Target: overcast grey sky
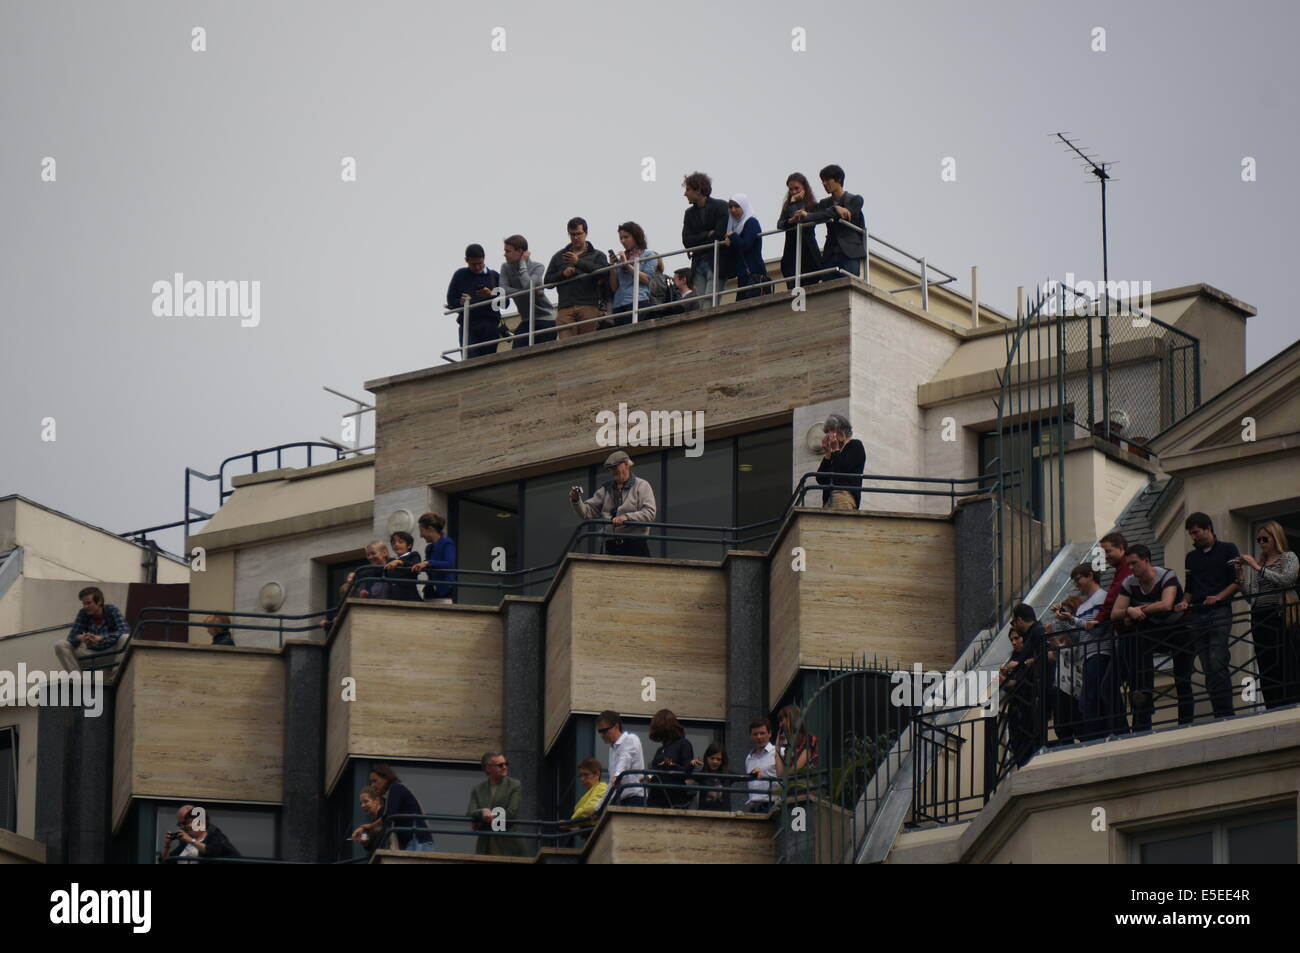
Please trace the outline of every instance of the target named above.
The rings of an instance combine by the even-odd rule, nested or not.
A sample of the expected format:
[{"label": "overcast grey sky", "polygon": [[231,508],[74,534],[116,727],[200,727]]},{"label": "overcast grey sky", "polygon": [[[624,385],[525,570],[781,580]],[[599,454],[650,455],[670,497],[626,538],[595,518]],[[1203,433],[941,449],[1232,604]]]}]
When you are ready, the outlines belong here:
[{"label": "overcast grey sky", "polygon": [[[495,267],[502,237],[520,231],[543,258],[565,243],[565,219],[584,215],[600,248],[613,246],[618,221],[639,220],[657,251],[680,247],[681,175],[698,168],[713,174],[716,195],[747,192],[763,227],[773,227],[786,174],[837,162],[847,168],[847,188],[864,194],[871,231],[962,277],[979,264],[983,299],[1012,311],[1015,286],[1057,276],[1100,277],[1098,187],[1048,134],[1065,129],[1116,167],[1110,205],[1111,277],[1152,282],[1157,289],[1204,281],[1259,307],[1248,328],[1248,367],[1255,367],[1298,337],[1289,299],[1300,205],[1296,174],[1297,9],[1291,2],[747,3],[63,2],[0,0],[0,283],[3,317],[0,494],[17,492],[118,532],[181,517],[183,468],[210,470],[232,453],[338,432],[343,402],[320,391],[322,383],[360,395],[363,380],[435,364],[454,340],[454,321],[440,314],[447,282],[469,241],[483,242]],[[243,328],[238,318],[155,317],[152,284],[178,272],[188,279],[261,281],[261,324]],[[341,182],[342,157],[357,159],[357,182]],[[1242,182],[1242,157],[1257,159],[1258,181]],[[940,181],[941,161],[956,159],[956,182]],[[41,181],[45,156],[57,160],[57,181]],[[206,52],[191,50],[193,27],[206,29]],[[655,158],[657,181],[642,181],[642,158]],[[790,49],[795,27],[806,30],[806,53]],[[1096,26],[1106,28],[1106,52],[1091,51]],[[493,27],[505,28],[505,52],[491,50]],[[56,418],[56,441],[41,441],[45,417]]]}]

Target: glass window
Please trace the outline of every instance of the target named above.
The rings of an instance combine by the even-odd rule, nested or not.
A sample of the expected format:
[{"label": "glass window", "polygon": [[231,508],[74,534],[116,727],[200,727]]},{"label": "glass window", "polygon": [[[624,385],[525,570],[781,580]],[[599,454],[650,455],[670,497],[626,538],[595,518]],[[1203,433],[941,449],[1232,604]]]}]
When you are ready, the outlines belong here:
[{"label": "glass window", "polygon": [[[206,823],[209,829],[218,828],[244,858],[278,858],[277,837],[277,811],[269,808],[200,803],[206,812]],[[180,801],[154,802],[154,852],[160,851],[164,833],[177,830],[177,812],[186,802]]]},{"label": "glass window", "polygon": [[13,727],[2,727],[0,731],[0,828],[15,831],[17,827],[17,729]]},{"label": "glass window", "polygon": [[[706,441],[707,448],[699,457],[686,457],[684,450],[674,450],[668,456],[668,473],[669,495],[666,522],[728,527],[733,525],[734,440]],[[728,547],[721,543],[696,543],[670,540],[667,544],[667,557],[717,561],[724,557]],[[664,531],[670,535],[713,540],[721,538],[717,531],[672,529]]]},{"label": "glass window", "polygon": [[[453,537],[456,543],[458,568],[485,571],[493,571],[493,550],[499,547],[504,550],[506,571],[519,569],[518,539],[519,535],[518,484],[513,483],[468,492],[456,498],[456,513],[457,523]],[[495,589],[460,586],[456,591],[456,602],[478,605],[498,605],[504,593]],[[493,581],[490,576],[476,575],[465,577],[465,582],[486,583]]]},{"label": "glass window", "polygon": [[[791,426],[787,426],[707,442],[703,455],[686,458],[683,448],[661,453],[633,447],[634,475],[650,484],[657,504],[656,521],[727,527],[780,518],[791,491]],[[610,476],[601,465],[594,465],[555,472],[518,482],[469,490],[451,497],[452,534],[458,545],[460,568],[491,571],[494,547],[504,548],[508,571],[547,565],[560,555],[579,522],[567,500],[569,487],[579,485],[588,499]],[[673,530],[670,534],[690,538],[680,541],[661,540],[665,530],[651,531],[650,555],[718,561],[725,556],[727,545],[717,542],[719,531]],[[504,591],[460,587],[457,602],[496,606]],[[540,595],[547,589],[549,572],[532,573],[525,594]],[[771,542],[761,526],[750,534],[744,548],[763,548]],[[578,548],[580,552],[603,552],[601,539],[586,539]],[[476,582],[492,582],[491,577],[479,577]]]},{"label": "glass window", "polygon": [[469,828],[467,812],[471,789],[487,777],[478,766],[441,766],[422,764],[393,762],[392,765],[401,782],[409,788],[419,802],[423,813],[454,815],[456,820],[429,821],[429,826],[446,830],[465,830],[464,834],[434,833],[435,849],[440,852],[475,853],[476,838]]},{"label": "glass window", "polygon": [[1297,863],[1297,819],[1293,816],[1238,826],[1229,826],[1227,831],[1228,853],[1228,864],[1288,864],[1293,865]]},{"label": "glass window", "polygon": [[[582,486],[583,499],[588,499],[595,491],[588,466],[529,479],[524,484],[524,537],[522,566],[530,568],[543,566],[560,558],[581,521],[569,502],[568,494],[571,486]],[[531,573],[529,589],[522,594],[541,597],[549,586],[550,572]],[[580,543],[579,551],[591,551],[589,546]],[[542,580],[532,584],[533,579]]]},{"label": "glass window", "polygon": [[[792,427],[782,427],[753,434],[742,435],[736,439],[737,490],[736,510],[738,527],[781,518],[793,491],[792,462]],[[766,549],[779,529],[779,522],[774,522],[737,534],[743,538],[770,532],[774,535],[739,544],[741,549]]]},{"label": "glass window", "polygon": [[1147,842],[1141,845],[1141,864],[1206,864],[1214,862],[1213,851],[1213,833],[1208,831],[1178,837]]},{"label": "glass window", "polygon": [[1189,864],[1202,863],[1225,864],[1295,864],[1297,860],[1297,822],[1294,808],[1251,815],[1210,819],[1199,824],[1163,829],[1140,835],[1136,839],[1138,862],[1146,864]]}]

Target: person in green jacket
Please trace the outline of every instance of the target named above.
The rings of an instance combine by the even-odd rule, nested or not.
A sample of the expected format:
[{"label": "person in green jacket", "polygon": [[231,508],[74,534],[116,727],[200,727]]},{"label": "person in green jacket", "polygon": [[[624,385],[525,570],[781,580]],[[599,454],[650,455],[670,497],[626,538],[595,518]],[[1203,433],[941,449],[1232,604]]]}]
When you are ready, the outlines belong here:
[{"label": "person in green jacket", "polygon": [[[481,763],[487,779],[472,790],[467,811],[473,830],[517,830],[511,820],[521,812],[522,786],[518,780],[508,777],[508,761],[501,752],[489,751],[482,756]],[[524,838],[486,835],[477,838],[476,854],[500,856],[529,856],[532,852]],[[503,811],[494,828],[494,808]]]}]

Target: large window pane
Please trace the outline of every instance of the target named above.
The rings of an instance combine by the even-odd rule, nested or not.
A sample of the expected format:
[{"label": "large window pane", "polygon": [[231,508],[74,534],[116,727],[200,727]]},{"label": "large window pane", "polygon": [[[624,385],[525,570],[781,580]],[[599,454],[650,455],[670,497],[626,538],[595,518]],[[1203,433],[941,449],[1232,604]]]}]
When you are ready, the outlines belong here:
[{"label": "large window pane", "polygon": [[[523,566],[529,568],[539,567],[559,559],[581,521],[569,502],[568,494],[570,486],[582,486],[585,500],[596,490],[591,484],[589,468],[582,467],[530,479],[524,485],[524,551]],[[527,595],[540,596],[546,592],[552,573],[530,573]],[[590,545],[581,540],[577,551],[590,552]]]},{"label": "large window pane", "polygon": [[2,727],[0,731],[0,828],[15,831],[17,826],[17,744],[15,727]]},{"label": "large window pane", "polygon": [[1141,864],[1210,864],[1214,862],[1213,845],[1213,833],[1209,831],[1189,835],[1145,843],[1140,846]]},{"label": "large window pane", "polygon": [[429,822],[430,827],[452,830],[464,829],[464,834],[434,834],[435,849],[440,852],[475,853],[476,837],[470,830],[467,811],[470,794],[474,786],[487,778],[482,770],[474,766],[436,766],[408,763],[394,763],[393,767],[400,779],[416,797],[424,813],[454,815],[457,820]]},{"label": "large window pane", "polygon": [[1228,827],[1228,864],[1297,864],[1297,821],[1295,817],[1290,817],[1236,827]]},{"label": "large window pane", "polygon": [[[518,484],[511,484],[468,492],[457,497],[457,523],[453,537],[456,543],[458,568],[487,571],[493,571],[493,550],[498,546],[505,551],[506,571],[518,569],[517,541],[519,533],[518,504]],[[458,603],[481,605],[497,605],[508,591],[458,586],[456,599]],[[464,582],[486,583],[494,581],[490,576],[476,575],[463,577]]]},{"label": "large window pane", "polygon": [[[736,439],[737,489],[737,526],[744,526],[780,518],[793,490],[791,471],[792,451],[792,430],[789,426],[743,436]],[[739,544],[742,549],[766,549],[779,528],[778,522],[742,532],[741,536],[754,537],[770,531],[773,536]]]},{"label": "large window pane", "polygon": [[[733,489],[734,441],[728,440],[706,442],[707,449],[699,457],[687,457],[682,449],[673,451],[668,455],[668,482],[670,490],[666,522],[729,527],[733,525]],[[682,541],[668,541],[666,554],[672,558],[721,561],[729,547],[721,543],[697,543]],[[718,532],[671,529],[664,532],[674,536],[714,540],[721,538]]]}]

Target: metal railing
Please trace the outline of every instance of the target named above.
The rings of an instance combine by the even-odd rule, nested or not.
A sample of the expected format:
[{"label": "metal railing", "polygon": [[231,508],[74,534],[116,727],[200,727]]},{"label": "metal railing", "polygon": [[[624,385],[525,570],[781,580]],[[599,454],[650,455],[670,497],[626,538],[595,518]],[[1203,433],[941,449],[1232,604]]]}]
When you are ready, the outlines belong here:
[{"label": "metal railing", "polygon": [[790,731],[810,739],[805,747],[816,747],[817,758],[796,769],[794,753],[787,744],[783,772],[786,788],[780,801],[779,863],[853,863],[859,847],[890,792],[890,777],[902,767],[907,749],[905,743],[915,705],[897,703],[891,677],[900,668],[879,658],[843,661],[821,673],[824,683],[813,692]]},{"label": "metal railing", "polygon": [[1201,402],[1200,339],[1163,321],[1130,301],[1116,301],[1103,289],[1101,296],[1086,295],[1064,282],[1053,280],[1044,284],[1044,317],[1064,316],[1062,328],[1069,357],[1065,398],[1071,410],[1067,415],[1077,430],[1118,444],[1123,443],[1147,456],[1151,439],[1198,408]]},{"label": "metal railing", "polygon": [[[1124,632],[1108,622],[1091,631],[1070,625],[1047,627],[1044,645],[1032,649],[1015,665],[1002,666],[995,714],[977,706],[921,713],[914,718],[913,763],[916,770],[911,824],[963,821],[978,813],[1001,782],[1044,750],[1077,743],[1107,743],[1138,733],[1176,729],[1221,718],[1246,716],[1300,703],[1300,652],[1294,632],[1300,631],[1300,618],[1286,619],[1287,612],[1300,616],[1300,610],[1260,604],[1257,597],[1254,606],[1192,607],[1170,620],[1150,622]],[[1205,671],[1213,631],[1226,646],[1226,658]],[[1246,645],[1240,664],[1232,661],[1233,647]]]},{"label": "metal railing", "polygon": [[[803,505],[807,493],[861,487],[854,492],[948,498],[952,506],[958,499],[989,493],[991,489],[983,477],[946,478],[871,474],[847,474],[813,471],[805,472],[779,515],[757,522],[733,526],[648,521],[623,524],[652,531],[647,534],[615,531],[609,519],[580,519],[554,559],[532,567],[502,571],[459,568],[431,570],[445,578],[420,580],[408,570],[385,573],[379,566],[360,567],[340,602],[355,597],[363,589],[367,594],[363,598],[393,599],[390,587],[400,587],[406,601],[417,601],[416,586],[433,584],[449,586],[453,589],[494,590],[503,596],[551,582],[568,553],[581,552],[585,544],[594,552],[598,542],[620,539],[644,540],[648,543],[678,543],[742,548],[766,540],[774,541],[791,510]],[[870,482],[919,484],[919,486],[866,486]],[[373,595],[376,588],[383,594]]]},{"label": "metal railing", "polygon": [[[678,313],[707,299],[708,307],[717,307],[726,291],[722,286],[731,278],[737,276],[736,301],[776,291],[774,286],[785,283],[792,293],[801,288],[806,280],[853,276],[869,284],[872,241],[912,261],[920,270],[919,282],[887,290],[893,294],[920,289],[923,310],[929,311],[929,289],[956,282],[956,277],[864,229],[849,222],[838,222],[836,226],[862,233],[867,252],[860,275],[837,267],[803,271],[803,229],[815,229],[821,222],[800,222],[790,227],[759,232],[758,240],[774,235],[795,232],[796,263],[794,275],[742,283],[737,275],[722,275],[721,249],[730,247],[726,239],[638,257],[632,261],[620,261],[561,281],[537,283],[530,279],[527,289],[496,287],[491,297],[477,301],[467,298],[458,309],[444,308],[444,315],[460,315],[461,346],[441,352],[445,361],[494,353],[502,342],[535,344],[537,332],[537,296],[572,283],[600,280],[621,269],[630,269],[632,276],[632,298],[629,309],[563,325],[569,330],[629,316],[631,324],[639,323],[643,316]],[[683,255],[692,256],[707,249],[712,255],[711,293],[657,304],[643,304],[641,287],[647,281],[640,265],[654,260],[661,270],[664,260]],[[522,307],[518,309],[521,321],[519,331],[470,345],[470,318],[490,311],[499,321],[511,303],[526,296],[528,300],[526,331]],[[562,329],[547,327],[542,331],[550,337]],[[881,255],[877,256],[897,267],[905,267]],[[942,280],[931,280],[931,271],[943,276]],[[556,308],[548,300],[545,306],[549,313]]]},{"label": "metal railing", "polygon": [[[217,474],[209,474],[190,467],[185,467],[184,484],[184,514],[183,519],[117,534],[122,538],[130,539],[141,545],[148,545],[148,534],[184,527],[185,536],[189,535],[191,524],[211,519],[213,514],[196,508],[192,502],[192,480],[218,483],[218,510],[235,490],[226,485],[226,471],[229,466],[243,460],[250,461],[251,473],[259,473],[263,457],[274,455],[276,469],[283,468],[285,452],[305,449],[306,467],[313,466],[313,452],[328,452],[334,454],[333,459],[337,460],[369,448],[348,448],[320,441],[297,441],[229,456],[220,463]],[[183,561],[188,561],[188,556],[179,556]]]}]

